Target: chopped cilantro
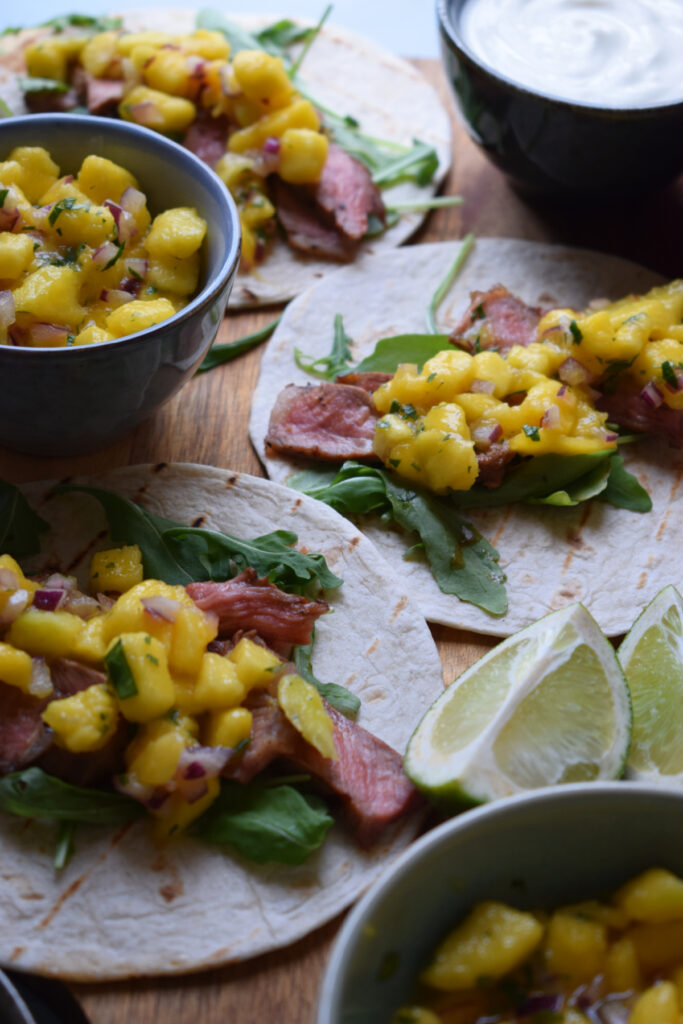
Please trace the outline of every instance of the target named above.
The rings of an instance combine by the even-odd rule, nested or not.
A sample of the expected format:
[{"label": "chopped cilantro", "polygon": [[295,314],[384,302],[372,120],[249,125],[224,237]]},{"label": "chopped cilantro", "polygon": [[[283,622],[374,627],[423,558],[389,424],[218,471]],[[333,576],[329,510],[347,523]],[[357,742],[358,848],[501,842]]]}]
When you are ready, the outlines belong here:
[{"label": "chopped cilantro", "polygon": [[670,361],[667,360],[662,363],[661,367],[663,380],[672,388],[675,390],[679,390],[679,385],[677,376],[674,367]]},{"label": "chopped cilantro", "polygon": [[427,379],[427,383],[429,383],[433,382],[437,375],[436,372],[433,372],[428,375]]},{"label": "chopped cilantro", "polygon": [[[89,203],[78,203],[75,197],[71,196],[57,201],[51,209],[48,219],[50,226],[54,226],[56,221],[62,212],[69,210],[87,210],[91,207]],[[61,230],[57,229],[57,233],[61,234]]]},{"label": "chopped cilantro", "polygon": [[540,441],[540,435],[538,427],[524,424],[522,429],[523,429],[524,434],[532,440],[538,442]]},{"label": "chopped cilantro", "polygon": [[0,189],[0,207],[3,207],[6,198],[9,192],[9,188]]},{"label": "chopped cilantro", "polygon": [[389,464],[395,468],[399,467],[401,463],[401,459],[394,459],[390,458],[389,460]]},{"label": "chopped cilantro", "polygon": [[124,249],[125,243],[121,242],[122,243],[116,243],[117,251],[113,257],[105,264],[103,270],[108,270],[117,262],[121,255]]},{"label": "chopped cilantro", "polygon": [[153,655],[149,653],[148,652],[145,656],[148,661],[157,666],[159,665],[159,661],[158,658]]},{"label": "chopped cilantro", "polygon": [[131,669],[128,663],[121,639],[106,653],[104,660],[108,676],[120,700],[126,699],[138,695],[138,689]]},{"label": "chopped cilantro", "polygon": [[417,418],[417,411],[413,405],[409,404],[400,404],[397,400],[393,400],[390,407],[390,413],[393,414],[400,415],[407,419],[416,420]]},{"label": "chopped cilantro", "polygon": [[572,340],[573,344],[580,344],[583,339],[583,334],[576,321],[577,320],[572,320],[569,325],[569,329],[572,336]]}]

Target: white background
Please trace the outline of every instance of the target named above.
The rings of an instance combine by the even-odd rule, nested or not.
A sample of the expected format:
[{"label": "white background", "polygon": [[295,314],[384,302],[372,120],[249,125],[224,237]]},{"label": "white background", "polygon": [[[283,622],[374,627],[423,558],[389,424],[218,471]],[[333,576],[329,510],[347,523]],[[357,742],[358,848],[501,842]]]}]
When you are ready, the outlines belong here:
[{"label": "white background", "polygon": [[[435,7],[432,0],[336,0],[329,21],[366,34],[389,50],[403,56],[438,58],[438,50]],[[12,0],[0,0],[0,29],[10,26],[24,27],[37,24],[55,15],[76,12],[94,15],[109,13],[136,6],[133,0],[29,0],[23,3]],[[302,17],[316,21],[326,6],[326,0],[267,0],[236,0],[232,3],[206,0],[167,0],[156,2],[147,0],[137,6],[190,7],[216,6],[228,17],[231,10],[242,13],[272,14],[275,18],[283,16]]]}]

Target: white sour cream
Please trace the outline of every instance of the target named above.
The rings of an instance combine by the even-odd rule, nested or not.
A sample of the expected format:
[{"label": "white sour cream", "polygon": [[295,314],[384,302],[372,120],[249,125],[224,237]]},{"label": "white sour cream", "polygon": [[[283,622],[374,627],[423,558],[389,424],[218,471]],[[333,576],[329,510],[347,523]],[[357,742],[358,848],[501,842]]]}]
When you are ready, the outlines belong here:
[{"label": "white sour cream", "polygon": [[465,0],[459,18],[461,39],[475,56],[508,78],[537,92],[575,102],[621,109],[668,104],[683,100],[683,0]]}]

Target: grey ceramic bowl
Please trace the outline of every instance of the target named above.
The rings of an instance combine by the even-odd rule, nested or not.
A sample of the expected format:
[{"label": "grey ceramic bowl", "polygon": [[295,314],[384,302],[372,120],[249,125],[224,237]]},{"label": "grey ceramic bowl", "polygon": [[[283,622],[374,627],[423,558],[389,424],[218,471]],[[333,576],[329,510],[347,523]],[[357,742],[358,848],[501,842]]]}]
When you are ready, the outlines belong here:
[{"label": "grey ceramic bowl", "polygon": [[466,0],[436,0],[443,62],[457,105],[469,133],[495,165],[507,173],[515,184],[537,192],[610,198],[662,184],[683,171],[683,102],[630,109],[617,109],[570,102],[519,85],[480,60],[463,42],[459,27],[459,14]]},{"label": "grey ceramic bowl", "polygon": [[120,163],[137,177],[153,215],[171,206],[194,206],[209,225],[198,293],[184,309],[156,327],[110,342],[71,348],[27,348],[0,345],[0,444],[36,455],[63,456],[92,452],[120,438],[175,394],[196,369],[215,338],[226,307],[239,262],[240,232],[238,213],[226,187],[210,169],[185,148],[147,129],[116,120],[68,114],[47,114],[0,120],[0,161],[17,145],[40,145],[48,149],[64,174],[77,170],[84,156],[94,153]]},{"label": "grey ceramic bowl", "polygon": [[683,793],[641,785],[614,782],[569,785],[535,792],[488,805],[460,815],[424,836],[401,856],[375,884],[348,917],[334,945],[321,988],[316,1024],[389,1024],[394,1010],[408,999],[414,980],[440,939],[481,899],[498,899],[523,909],[547,908],[584,899],[605,896],[646,867],[661,866],[683,875]]}]

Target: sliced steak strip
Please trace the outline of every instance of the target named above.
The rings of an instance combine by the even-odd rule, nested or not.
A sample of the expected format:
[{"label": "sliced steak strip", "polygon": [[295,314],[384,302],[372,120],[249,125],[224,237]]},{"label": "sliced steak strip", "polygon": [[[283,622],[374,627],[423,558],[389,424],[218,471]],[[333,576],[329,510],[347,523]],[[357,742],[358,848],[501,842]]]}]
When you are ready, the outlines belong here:
[{"label": "sliced steak strip", "polygon": [[358,842],[367,847],[377,840],[383,828],[404,814],[419,801],[418,793],[403,773],[401,756],[386,744],[327,704],[326,709],[333,722],[333,735],[339,758],[335,761],[325,758],[309,745],[293,727],[272,697],[260,694],[258,706],[253,708],[252,736],[241,760],[226,767],[223,773],[241,782],[247,782],[276,759],[284,758],[297,768],[307,772],[340,798]]},{"label": "sliced steak strip", "polygon": [[36,763],[43,771],[66,782],[87,787],[110,781],[113,777],[124,770],[124,750],[130,738],[128,726],[123,718],[119,718],[117,729],[104,747],[98,750],[80,753],[72,753],[52,743]]},{"label": "sliced steak strip", "polygon": [[508,463],[515,458],[515,454],[506,442],[495,442],[485,451],[475,451],[478,467],[478,475],[477,482],[489,488],[495,488],[500,486],[503,480]]},{"label": "sliced steak strip", "polygon": [[348,263],[354,258],[356,243],[343,235],[321,215],[312,198],[304,187],[288,185],[276,177],[270,177],[269,182],[269,189],[274,202],[278,219],[287,236],[287,241],[293,248],[312,255]]},{"label": "sliced steak strip", "polygon": [[65,91],[59,92],[51,90],[28,92],[24,94],[24,100],[29,111],[33,113],[69,112],[79,105],[79,97],[76,88],[70,88]]},{"label": "sliced steak strip", "polygon": [[267,448],[290,455],[336,461],[351,458],[374,458],[373,443],[375,426],[378,416],[370,394],[362,388],[343,384],[323,383],[319,385],[289,385],[279,394],[272,410],[266,440]]},{"label": "sliced steak strip", "polygon": [[366,166],[335,144],[331,143],[320,179],[313,191],[314,200],[319,207],[333,218],[335,225],[343,235],[356,241],[362,239],[368,230],[368,219],[371,214],[385,223],[385,209],[380,192],[373,182],[369,171]]},{"label": "sliced steak strip", "polygon": [[14,771],[35,761],[51,743],[51,732],[42,721],[41,714],[47,703],[24,693],[16,687],[0,681],[0,774]]},{"label": "sliced steak strip", "polygon": [[335,379],[337,384],[346,384],[360,387],[370,393],[374,393],[381,385],[392,379],[393,374],[376,371],[369,371],[367,372],[350,372],[339,376]]},{"label": "sliced steak strip", "polygon": [[471,294],[470,303],[461,320],[453,329],[449,339],[451,343],[472,353],[480,350],[494,348],[505,350],[515,345],[526,346],[536,340],[537,326],[544,311],[540,308],[529,306],[513,295],[503,285],[497,285],[485,292],[476,291]]},{"label": "sliced steak strip", "polygon": [[212,168],[225,153],[228,133],[228,120],[223,116],[214,118],[206,111],[199,111],[195,120],[188,129],[183,142],[184,146]]},{"label": "sliced steak strip", "polygon": [[607,412],[609,421],[627,429],[642,433],[647,433],[663,439],[672,447],[683,448],[683,411],[673,409],[663,403],[655,408],[639,394],[602,394],[595,404],[600,411]]},{"label": "sliced steak strip", "polygon": [[116,116],[118,106],[123,99],[124,81],[116,79],[97,78],[83,70],[82,84],[84,101],[90,113],[103,116]]},{"label": "sliced steak strip", "polygon": [[310,643],[313,625],[320,616],[329,610],[329,605],[323,600],[310,600],[299,595],[284,592],[264,578],[260,580],[254,569],[248,568],[231,580],[223,582],[200,582],[187,585],[186,592],[202,610],[215,612],[219,619],[219,633],[230,635],[241,629],[255,629],[268,645],[288,644],[305,645]]}]

